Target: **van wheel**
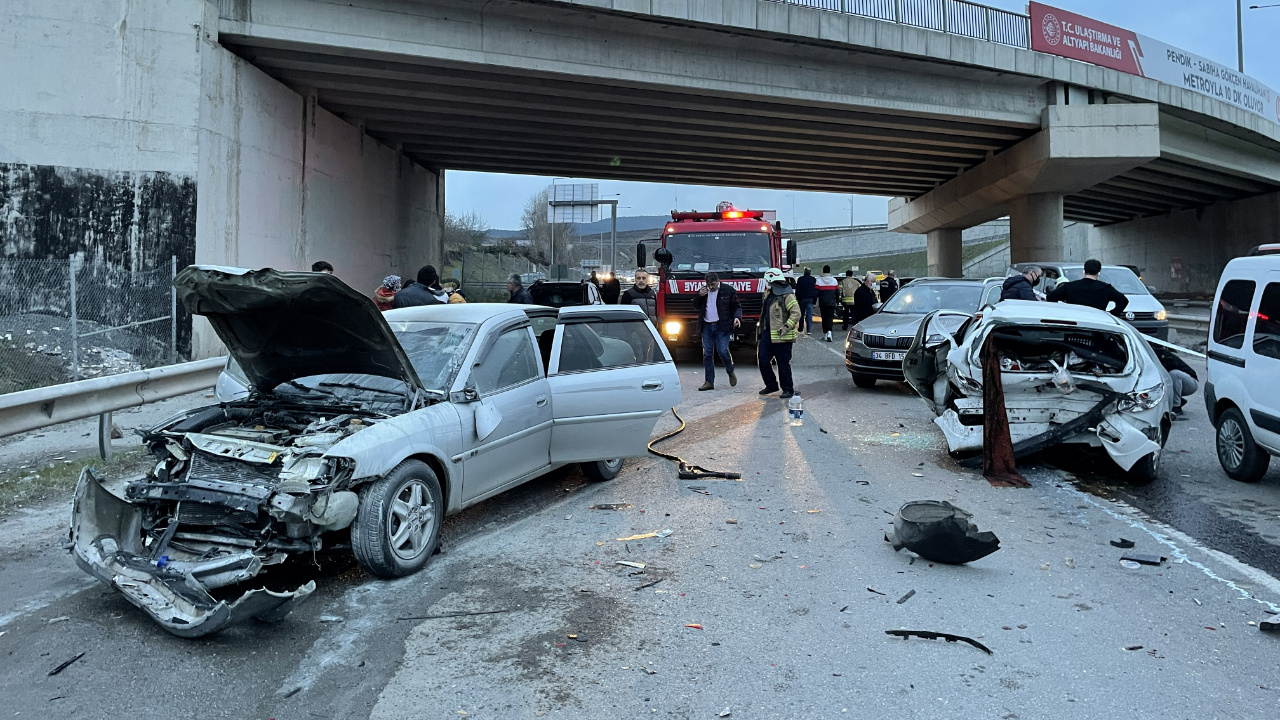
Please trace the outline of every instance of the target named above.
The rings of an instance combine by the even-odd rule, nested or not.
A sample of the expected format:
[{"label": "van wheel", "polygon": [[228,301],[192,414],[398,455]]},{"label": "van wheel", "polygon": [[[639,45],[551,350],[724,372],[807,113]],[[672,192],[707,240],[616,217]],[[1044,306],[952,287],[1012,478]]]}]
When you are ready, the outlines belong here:
[{"label": "van wheel", "polygon": [[593,462],[581,463],[580,466],[583,473],[589,481],[598,482],[611,480],[617,477],[623,465],[623,458]]},{"label": "van wheel", "polygon": [[856,387],[865,389],[875,387],[877,378],[856,373],[852,373],[852,379]]},{"label": "van wheel", "polygon": [[1243,414],[1237,408],[1229,408],[1219,415],[1216,430],[1216,448],[1219,461],[1228,476],[1238,481],[1251,483],[1260,480],[1268,469],[1270,456],[1256,445]]},{"label": "van wheel", "polygon": [[363,488],[357,515],[350,530],[353,553],[360,565],[374,575],[384,578],[402,577],[417,572],[426,564],[438,545],[444,509],[439,481],[430,467],[419,461],[407,459],[385,476]]}]

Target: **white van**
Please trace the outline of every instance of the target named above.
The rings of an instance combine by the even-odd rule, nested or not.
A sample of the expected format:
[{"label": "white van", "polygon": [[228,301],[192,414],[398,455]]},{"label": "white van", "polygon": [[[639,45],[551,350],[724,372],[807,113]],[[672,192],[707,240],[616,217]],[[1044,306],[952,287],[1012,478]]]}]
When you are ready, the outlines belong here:
[{"label": "white van", "polygon": [[1280,455],[1280,393],[1275,380],[1280,377],[1280,255],[1236,258],[1228,263],[1220,279],[1216,293],[1208,344],[1208,371],[1204,391],[1208,414],[1216,429],[1216,448],[1221,465],[1231,478],[1245,482],[1256,482],[1266,473],[1271,455]]}]

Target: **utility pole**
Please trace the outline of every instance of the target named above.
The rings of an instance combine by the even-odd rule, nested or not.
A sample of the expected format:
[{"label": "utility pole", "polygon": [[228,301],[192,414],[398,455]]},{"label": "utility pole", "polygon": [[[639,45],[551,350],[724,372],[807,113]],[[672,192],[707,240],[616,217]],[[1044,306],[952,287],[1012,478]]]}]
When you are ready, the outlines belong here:
[{"label": "utility pole", "polygon": [[1243,13],[1242,0],[1237,0],[1237,30],[1238,52],[1238,71],[1243,74],[1245,70],[1243,38]]}]

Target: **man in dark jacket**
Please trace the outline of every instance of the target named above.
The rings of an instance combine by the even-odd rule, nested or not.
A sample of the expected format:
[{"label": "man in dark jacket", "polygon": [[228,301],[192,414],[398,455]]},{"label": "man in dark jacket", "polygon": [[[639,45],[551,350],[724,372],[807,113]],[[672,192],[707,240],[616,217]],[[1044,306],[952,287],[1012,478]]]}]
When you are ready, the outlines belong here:
[{"label": "man in dark jacket", "polygon": [[657,295],[655,289],[649,285],[649,276],[646,270],[640,269],[635,272],[635,284],[621,295],[620,304],[633,304],[642,308],[655,327],[658,323],[656,308]]},{"label": "man in dark jacket", "polygon": [[799,332],[805,332],[812,335],[812,313],[813,305],[819,296],[816,288],[817,280],[813,275],[810,268],[805,267],[802,275],[797,281],[796,285],[795,296],[799,303],[801,314]]},{"label": "man in dark jacket", "polygon": [[520,275],[513,273],[509,278],[507,282],[507,288],[510,294],[510,299],[506,302],[517,304],[534,304],[531,296],[527,290],[523,287]]},{"label": "man in dark jacket", "polygon": [[1038,300],[1033,287],[1043,275],[1042,269],[1037,266],[1030,266],[1021,274],[1013,275],[1004,280],[1000,300],[1025,300],[1034,301]]},{"label": "man in dark jacket", "polygon": [[1081,279],[1059,284],[1046,298],[1051,302],[1061,302],[1091,307],[1106,311],[1110,303],[1115,303],[1112,313],[1118,315],[1122,314],[1129,303],[1128,298],[1108,283],[1097,279],[1101,269],[1101,262],[1095,259],[1089,259],[1084,264],[1084,275]]},{"label": "man in dark jacket", "polygon": [[621,285],[616,275],[610,272],[607,280],[600,283],[599,287],[602,299],[605,304],[618,304],[621,293]]},{"label": "man in dark jacket", "polygon": [[887,303],[894,293],[896,293],[900,287],[895,270],[889,269],[884,277],[879,284],[879,298],[881,303]]},{"label": "man in dark jacket", "polygon": [[432,265],[425,265],[417,272],[417,282],[404,288],[396,293],[393,303],[393,308],[399,308],[440,304],[447,304],[448,296],[440,286],[438,273]]},{"label": "man in dark jacket", "polygon": [[694,305],[698,312],[701,323],[701,335],[705,376],[705,382],[698,390],[705,391],[714,389],[714,355],[719,354],[725,366],[731,387],[736,386],[737,381],[730,349],[730,343],[733,330],[741,327],[742,308],[734,288],[721,282],[716,273],[708,273],[705,277],[705,284],[694,298]]}]

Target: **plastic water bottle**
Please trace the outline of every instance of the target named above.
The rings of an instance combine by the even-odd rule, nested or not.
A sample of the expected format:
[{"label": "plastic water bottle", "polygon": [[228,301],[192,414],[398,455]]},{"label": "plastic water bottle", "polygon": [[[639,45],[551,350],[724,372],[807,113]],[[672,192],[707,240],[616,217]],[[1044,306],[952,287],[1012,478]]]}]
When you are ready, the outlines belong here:
[{"label": "plastic water bottle", "polygon": [[791,426],[801,426],[803,423],[803,416],[802,397],[797,391],[788,401],[788,406],[789,422]]}]

